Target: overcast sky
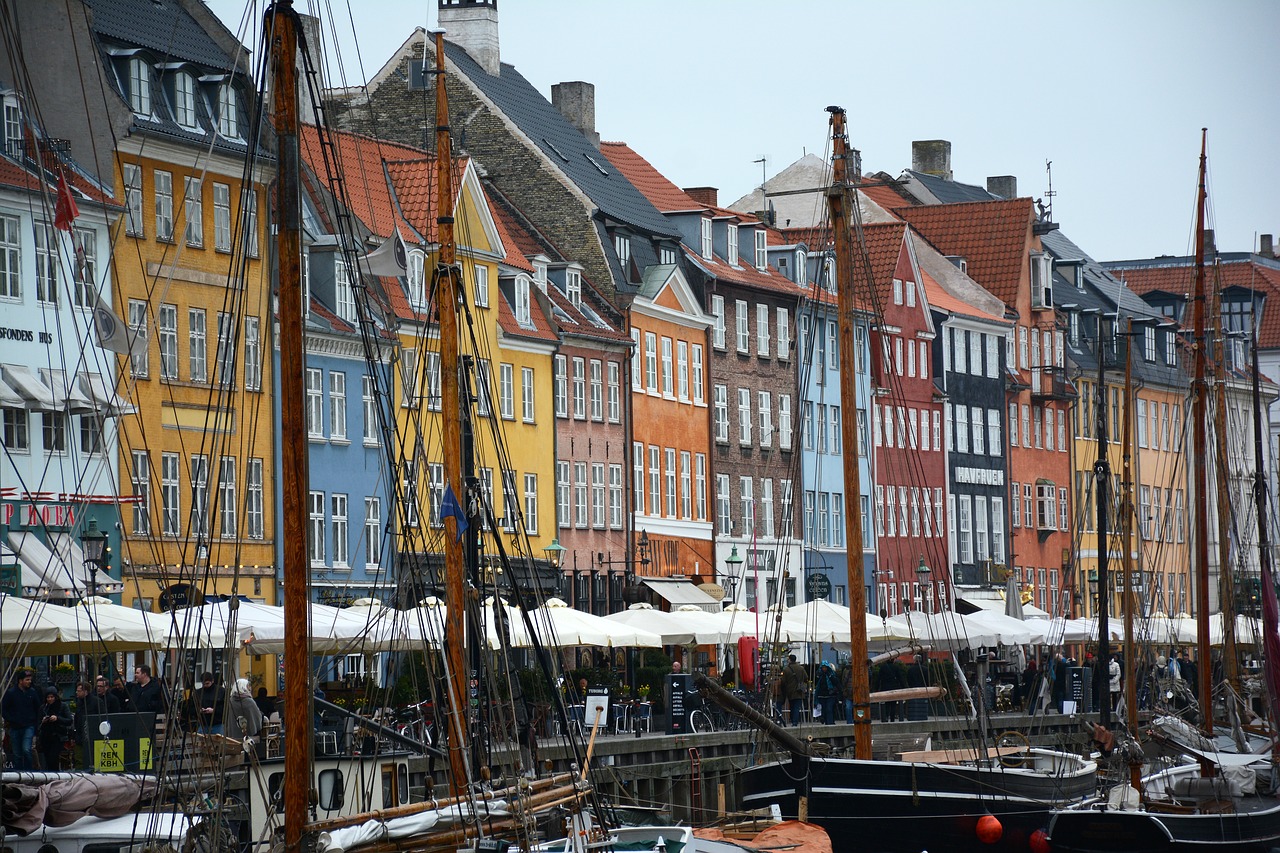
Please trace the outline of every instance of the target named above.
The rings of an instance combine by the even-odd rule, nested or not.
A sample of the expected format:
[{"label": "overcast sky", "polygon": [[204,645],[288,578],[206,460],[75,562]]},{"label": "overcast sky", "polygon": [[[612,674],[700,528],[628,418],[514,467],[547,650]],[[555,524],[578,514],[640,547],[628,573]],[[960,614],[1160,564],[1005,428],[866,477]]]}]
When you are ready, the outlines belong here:
[{"label": "overcast sky", "polygon": [[[584,80],[596,84],[596,125],[604,140],[625,141],[679,186],[717,186],[726,205],[760,184],[762,156],[771,176],[806,153],[825,153],[829,103],[848,109],[851,144],[862,150],[864,170],[897,174],[910,167],[912,139],[950,139],[955,179],[981,185],[989,175],[1016,175],[1020,195],[1045,196],[1047,159],[1052,162],[1054,218],[1072,239],[1099,261],[1187,253],[1191,245],[1200,127],[1209,128],[1211,222],[1223,251],[1256,250],[1258,233],[1280,234],[1280,111],[1278,107],[1280,5],[1266,0],[1223,0],[1215,4],[1162,0],[1048,3],[935,0],[856,2],[849,0],[499,0],[502,61],[512,64],[547,97],[556,81]],[[336,18],[347,85],[370,78],[417,26],[436,26],[436,0],[358,0],[349,9],[338,0],[295,0],[300,11]],[[247,5],[256,29],[265,0],[210,0],[231,31],[241,33]]]}]

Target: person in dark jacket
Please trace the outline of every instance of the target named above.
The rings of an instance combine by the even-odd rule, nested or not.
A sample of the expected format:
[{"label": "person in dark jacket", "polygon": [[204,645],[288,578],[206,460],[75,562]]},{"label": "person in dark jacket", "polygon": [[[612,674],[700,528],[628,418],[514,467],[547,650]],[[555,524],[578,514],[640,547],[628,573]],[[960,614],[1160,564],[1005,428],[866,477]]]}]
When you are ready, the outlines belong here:
[{"label": "person in dark jacket", "polygon": [[1184,655],[1183,650],[1178,650],[1177,655],[1181,677],[1190,689],[1192,695],[1198,699],[1199,683],[1198,668],[1196,662],[1191,659],[1189,655]]},{"label": "person in dark jacket", "polygon": [[824,724],[830,725],[835,722],[835,712],[836,704],[839,698],[839,686],[838,681],[828,661],[822,661],[815,676],[815,698],[821,710],[821,719]]},{"label": "person in dark jacket", "polygon": [[42,699],[32,685],[34,674],[29,668],[18,671],[15,683],[6,691],[0,702],[0,713],[9,731],[10,746],[12,751],[14,771],[29,771],[35,769],[32,748],[37,728],[42,718]]},{"label": "person in dark jacket", "polygon": [[168,713],[168,698],[163,685],[152,677],[150,667],[146,665],[141,665],[135,668],[134,683],[130,692],[130,702],[131,710],[143,713],[153,713],[162,715]]},{"label": "person in dark jacket", "polygon": [[[96,680],[93,692],[88,692],[88,685],[81,685],[77,687],[76,709],[74,715],[76,739],[83,749],[82,764],[86,769],[93,767],[92,740],[93,731],[89,729],[89,718],[120,712],[119,703],[114,693],[109,690],[107,677],[99,675]],[[80,687],[84,687],[86,694],[84,698],[80,697]]]},{"label": "person in dark jacket", "polygon": [[224,726],[223,720],[224,700],[222,689],[216,686],[213,673],[206,671],[201,676],[201,685],[193,689],[188,700],[187,718],[194,729],[204,733],[222,734]]},{"label": "person in dark jacket", "polygon": [[123,676],[116,675],[109,692],[116,698],[117,702],[118,710],[122,712],[132,711],[131,692],[129,688],[126,684]]},{"label": "person in dark jacket", "polygon": [[[877,691],[883,691],[897,690],[907,687],[905,668],[895,659],[884,662],[877,667]],[[881,702],[881,715],[882,721],[897,721],[903,714],[902,703],[899,701]]]},{"label": "person in dark jacket", "polygon": [[60,770],[62,752],[72,732],[73,721],[71,713],[61,699],[56,688],[51,686],[45,689],[44,702],[41,708],[41,719],[38,736],[42,767],[47,772],[56,772]]},{"label": "person in dark jacket", "polygon": [[1060,652],[1055,654],[1051,675],[1052,680],[1051,687],[1051,698],[1052,706],[1058,713],[1062,712],[1063,703],[1066,697],[1068,663]]}]

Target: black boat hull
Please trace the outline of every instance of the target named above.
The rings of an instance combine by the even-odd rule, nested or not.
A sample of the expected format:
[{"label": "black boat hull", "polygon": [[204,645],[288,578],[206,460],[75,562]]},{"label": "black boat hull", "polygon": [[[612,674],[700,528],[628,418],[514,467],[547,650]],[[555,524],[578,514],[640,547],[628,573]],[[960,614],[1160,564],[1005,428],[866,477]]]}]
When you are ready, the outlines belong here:
[{"label": "black boat hull", "polygon": [[1162,813],[1084,810],[1058,812],[1051,821],[1050,836],[1053,853],[1180,853],[1184,851],[1211,851],[1215,853],[1264,853],[1280,846],[1280,803],[1272,801],[1270,807],[1224,814],[1166,814]]},{"label": "black boat hull", "polygon": [[[1035,831],[1046,830],[1053,810],[1082,800],[1096,791],[1094,772],[1059,776],[1007,769],[901,762],[827,758],[761,764],[743,771],[743,806],[750,809],[777,804],[785,817],[797,817],[801,793],[808,796],[808,819],[829,831],[836,853],[853,849],[861,853],[951,853],[969,853],[978,849],[995,853],[1028,853]],[[978,823],[986,814],[996,817],[1002,826],[999,839],[988,843],[979,839]]]}]

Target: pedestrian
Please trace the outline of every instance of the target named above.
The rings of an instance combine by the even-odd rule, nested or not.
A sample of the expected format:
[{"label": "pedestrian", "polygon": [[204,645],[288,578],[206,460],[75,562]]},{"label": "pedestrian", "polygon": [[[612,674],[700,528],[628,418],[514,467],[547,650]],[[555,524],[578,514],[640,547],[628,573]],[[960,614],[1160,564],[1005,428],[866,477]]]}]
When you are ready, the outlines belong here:
[{"label": "pedestrian", "polygon": [[1058,713],[1063,713],[1063,704],[1066,698],[1068,664],[1062,653],[1058,651],[1054,657],[1050,674],[1051,680],[1051,700],[1052,708]]},{"label": "pedestrian", "polygon": [[235,681],[230,695],[227,731],[229,736],[245,741],[255,738],[261,731],[263,723],[263,714],[251,693],[251,689],[247,679],[241,678]]},{"label": "pedestrian", "polygon": [[223,719],[224,703],[222,690],[216,686],[213,672],[205,671],[201,676],[201,685],[192,690],[188,703],[187,717],[194,729],[206,734],[222,734],[224,729]]},{"label": "pedestrian", "polygon": [[1021,680],[1022,708],[1029,713],[1034,713],[1038,710],[1037,705],[1039,686],[1039,672],[1036,659],[1032,657],[1027,664],[1027,668],[1022,672]]},{"label": "pedestrian", "polygon": [[268,694],[266,686],[259,686],[254,700],[264,718],[267,720],[276,709],[275,702]]},{"label": "pedestrian", "polygon": [[113,680],[110,692],[117,701],[117,708],[119,712],[133,711],[130,691],[125,682],[124,677],[120,675],[116,675]]},{"label": "pedestrian", "polygon": [[1189,654],[1184,655],[1183,651],[1179,649],[1178,656],[1178,668],[1181,674],[1182,679],[1186,682],[1193,696],[1198,699],[1199,682],[1198,675],[1198,667],[1195,661],[1191,659]]},{"label": "pedestrian", "polygon": [[844,709],[844,717],[847,724],[853,724],[853,686],[852,679],[853,668],[850,661],[846,660],[842,664],[837,674],[840,691],[840,695]]},{"label": "pedestrian", "polygon": [[134,681],[129,698],[131,710],[142,713],[154,713],[158,715],[168,714],[168,697],[163,685],[152,677],[151,670],[148,665],[140,665],[135,668]]},{"label": "pedestrian", "polygon": [[[878,691],[885,691],[898,690],[906,687],[905,668],[895,659],[881,663],[876,669]],[[881,702],[881,719],[886,722],[898,720],[901,715],[901,701],[896,701]]]},{"label": "pedestrian", "polygon": [[91,693],[88,684],[82,681],[76,684],[75,693],[75,706],[73,712],[73,730],[76,744],[82,748],[81,761],[76,765],[88,770],[89,765],[90,753],[87,736],[87,726],[88,704]]},{"label": "pedestrian", "polygon": [[804,700],[808,694],[809,684],[808,675],[803,666],[798,663],[796,654],[790,654],[782,675],[782,694],[788,704],[790,726],[799,726],[803,710]]},{"label": "pedestrian", "polygon": [[1116,655],[1112,655],[1108,664],[1108,680],[1110,709],[1114,713],[1116,712],[1120,701],[1122,688],[1122,670]]},{"label": "pedestrian", "polygon": [[[101,717],[105,715],[119,713],[121,709],[116,695],[109,688],[106,676],[98,675],[95,681],[94,689],[81,700],[78,686],[75,716],[76,738],[82,749],[82,757],[81,766],[87,769],[93,768],[93,736]],[[87,692],[88,685],[81,685]]]},{"label": "pedestrian", "polygon": [[63,702],[56,687],[50,686],[45,689],[44,702],[41,708],[41,719],[38,732],[38,739],[42,768],[45,772],[59,772],[61,765],[61,756],[66,743],[72,732],[73,721],[71,713]]},{"label": "pedestrian", "polygon": [[819,707],[823,724],[830,725],[835,722],[835,709],[839,696],[839,684],[829,662],[824,660],[820,664],[815,679],[815,699]]},{"label": "pedestrian", "polygon": [[34,769],[34,761],[32,749],[37,727],[42,717],[42,699],[32,685],[34,674],[30,669],[20,669],[17,674],[15,682],[0,699],[0,713],[8,729],[14,771],[30,771]]}]

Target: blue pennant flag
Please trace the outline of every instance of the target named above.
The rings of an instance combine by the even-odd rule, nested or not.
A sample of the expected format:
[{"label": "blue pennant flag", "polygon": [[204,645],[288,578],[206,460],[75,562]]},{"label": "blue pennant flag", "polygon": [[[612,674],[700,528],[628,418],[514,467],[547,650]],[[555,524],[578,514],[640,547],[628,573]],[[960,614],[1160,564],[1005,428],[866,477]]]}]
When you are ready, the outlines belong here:
[{"label": "blue pennant flag", "polygon": [[442,521],[451,516],[456,520],[456,541],[461,542],[463,537],[469,526],[466,515],[453,490],[451,483],[447,483],[442,500],[440,512]]}]

